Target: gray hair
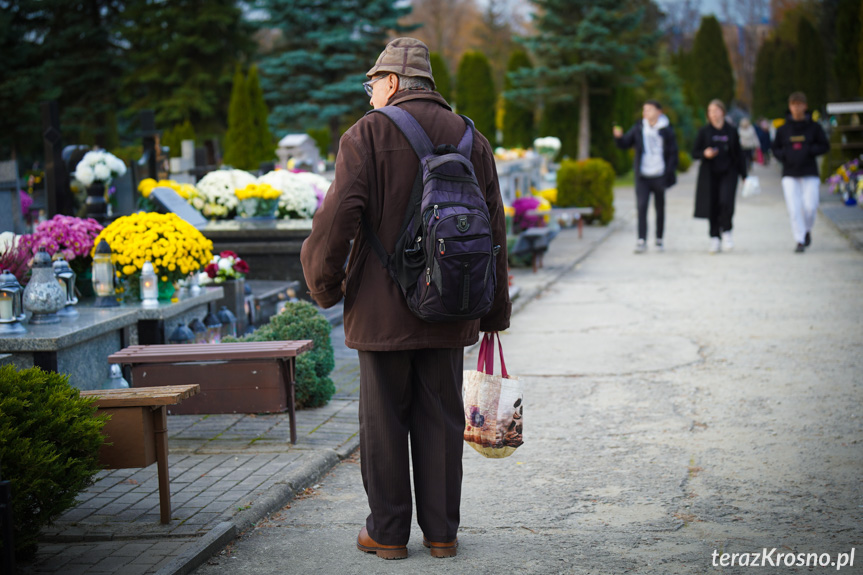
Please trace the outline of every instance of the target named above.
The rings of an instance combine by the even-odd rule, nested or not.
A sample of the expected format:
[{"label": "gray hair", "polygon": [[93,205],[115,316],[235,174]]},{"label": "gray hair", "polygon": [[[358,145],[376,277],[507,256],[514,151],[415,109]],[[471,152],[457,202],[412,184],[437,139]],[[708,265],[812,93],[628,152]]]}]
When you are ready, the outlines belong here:
[{"label": "gray hair", "polygon": [[399,92],[407,90],[412,90],[433,91],[432,83],[426,77],[410,76],[405,76],[397,74],[399,82]]}]

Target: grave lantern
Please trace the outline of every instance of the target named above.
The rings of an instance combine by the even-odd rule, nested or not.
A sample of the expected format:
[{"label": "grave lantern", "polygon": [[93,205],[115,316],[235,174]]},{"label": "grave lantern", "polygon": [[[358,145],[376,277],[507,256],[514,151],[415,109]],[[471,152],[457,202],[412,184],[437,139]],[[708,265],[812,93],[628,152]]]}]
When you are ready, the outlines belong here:
[{"label": "grave lantern", "polygon": [[140,277],[140,292],[142,303],[142,307],[147,308],[153,308],[158,307],[158,279],[151,262],[148,259],[143,265]]},{"label": "grave lantern", "polygon": [[181,323],[179,323],[169,337],[169,344],[184,344],[195,343],[195,337],[193,332],[186,326]]},{"label": "grave lantern", "polygon": [[237,337],[237,318],[226,306],[222,306],[217,316],[222,325],[221,326],[221,337],[223,338],[227,336]]},{"label": "grave lantern", "polygon": [[206,337],[207,343],[221,343],[221,329],[222,325],[216,314],[209,310],[203,321],[207,332]]},{"label": "grave lantern", "polygon": [[53,263],[53,269],[54,275],[65,294],[65,306],[57,314],[64,317],[74,317],[80,315],[74,305],[78,303],[78,299],[75,295],[75,283],[76,275],[61,254]]},{"label": "grave lantern", "polygon": [[188,325],[189,329],[193,332],[194,336],[194,343],[207,343],[207,329],[203,322],[198,318],[194,318]]},{"label": "grave lantern", "polygon": [[92,277],[93,287],[97,297],[94,303],[94,307],[114,307],[119,305],[116,297],[114,284],[115,276],[111,249],[106,240],[102,239],[97,246],[93,256],[92,273]]},{"label": "grave lantern", "polygon": [[31,278],[24,291],[22,300],[25,309],[32,312],[30,324],[48,324],[57,323],[61,320],[57,313],[66,305],[66,295],[58,283],[54,275],[52,259],[44,247],[40,247],[34,258],[34,262],[31,271]]},{"label": "grave lantern", "polygon": [[5,269],[0,276],[0,335],[10,335],[26,333],[26,328],[20,323],[25,317],[22,298],[23,294],[23,289],[18,282],[14,274]]}]

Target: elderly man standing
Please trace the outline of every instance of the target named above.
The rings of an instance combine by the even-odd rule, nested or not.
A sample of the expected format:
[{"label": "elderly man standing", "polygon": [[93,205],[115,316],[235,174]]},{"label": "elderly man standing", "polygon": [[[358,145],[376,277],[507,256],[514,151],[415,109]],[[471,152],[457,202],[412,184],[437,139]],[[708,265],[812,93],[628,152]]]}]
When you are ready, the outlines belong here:
[{"label": "elderly man standing", "polygon": [[[365,219],[388,253],[392,253],[403,222],[420,162],[409,141],[389,118],[376,112],[363,117],[341,137],[334,182],[313,221],[311,233],[300,252],[305,278],[313,299],[326,309],[344,298],[344,322],[347,346],[359,350],[360,374],[360,435],[362,476],[371,512],[357,539],[357,548],[387,559],[405,558],[411,526],[412,502],[408,441],[412,460],[418,523],[433,557],[455,557],[460,514],[464,422],[462,380],[464,347],[478,341],[478,331],[493,332],[508,328],[511,309],[507,284],[505,218],[491,146],[485,137],[475,131],[470,159],[489,211],[494,244],[502,246],[496,257],[496,289],[492,309],[479,320],[429,324],[411,313],[399,288],[376,256],[361,220]],[[427,46],[414,38],[398,38],[389,43],[367,75],[364,86],[374,109],[396,105],[414,117],[435,146],[459,143],[467,125],[436,91]]]}]

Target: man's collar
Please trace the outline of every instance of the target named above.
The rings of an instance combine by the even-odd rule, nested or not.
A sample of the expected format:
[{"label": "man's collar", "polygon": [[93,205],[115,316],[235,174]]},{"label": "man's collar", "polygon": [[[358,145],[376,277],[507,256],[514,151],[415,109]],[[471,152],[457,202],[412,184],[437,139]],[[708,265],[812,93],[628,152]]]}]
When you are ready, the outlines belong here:
[{"label": "man's collar", "polygon": [[396,105],[400,103],[412,100],[427,100],[434,101],[448,110],[452,111],[451,107],[441,95],[437,91],[414,90],[406,90],[395,93],[388,101],[386,105]]}]

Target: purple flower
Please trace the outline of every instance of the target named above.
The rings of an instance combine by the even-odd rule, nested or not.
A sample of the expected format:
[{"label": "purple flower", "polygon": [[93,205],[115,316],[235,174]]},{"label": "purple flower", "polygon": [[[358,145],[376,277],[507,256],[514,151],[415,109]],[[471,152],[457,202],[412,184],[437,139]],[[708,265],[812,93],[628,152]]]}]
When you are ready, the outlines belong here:
[{"label": "purple flower", "polygon": [[21,237],[21,241],[24,247],[34,255],[43,245],[52,256],[60,251],[68,261],[89,258],[94,241],[102,229],[102,225],[90,218],[85,219],[62,215],[56,215],[52,219],[39,223],[33,233]]}]

